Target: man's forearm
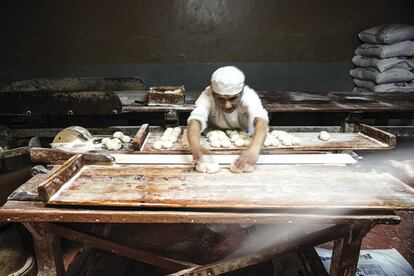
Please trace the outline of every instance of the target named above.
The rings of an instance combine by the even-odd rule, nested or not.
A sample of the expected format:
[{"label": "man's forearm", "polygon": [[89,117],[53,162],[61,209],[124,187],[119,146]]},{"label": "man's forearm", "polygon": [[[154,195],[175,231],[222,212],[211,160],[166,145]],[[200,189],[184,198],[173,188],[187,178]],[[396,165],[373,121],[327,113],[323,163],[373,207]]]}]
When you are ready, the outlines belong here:
[{"label": "man's forearm", "polygon": [[253,140],[251,146],[248,148],[258,151],[260,151],[262,147],[267,134],[269,128],[267,123],[264,119],[260,118],[256,118],[254,122],[255,129],[254,134]]},{"label": "man's forearm", "polygon": [[197,147],[200,146],[200,135],[201,125],[199,121],[197,120],[191,120],[188,126],[188,140],[191,148]]}]

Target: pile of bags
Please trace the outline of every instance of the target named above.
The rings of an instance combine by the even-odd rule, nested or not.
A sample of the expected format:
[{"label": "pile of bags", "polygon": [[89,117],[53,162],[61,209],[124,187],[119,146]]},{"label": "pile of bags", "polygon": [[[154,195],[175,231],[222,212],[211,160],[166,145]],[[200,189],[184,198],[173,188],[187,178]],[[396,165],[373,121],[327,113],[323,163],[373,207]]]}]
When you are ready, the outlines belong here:
[{"label": "pile of bags", "polygon": [[414,92],[414,25],[393,24],[388,25],[384,25],[371,28],[359,33],[360,40],[366,43],[359,46],[355,51],[355,55],[352,60],[356,68],[349,71],[354,80],[353,81],[355,85],[354,91],[395,92],[393,91],[410,92]]}]

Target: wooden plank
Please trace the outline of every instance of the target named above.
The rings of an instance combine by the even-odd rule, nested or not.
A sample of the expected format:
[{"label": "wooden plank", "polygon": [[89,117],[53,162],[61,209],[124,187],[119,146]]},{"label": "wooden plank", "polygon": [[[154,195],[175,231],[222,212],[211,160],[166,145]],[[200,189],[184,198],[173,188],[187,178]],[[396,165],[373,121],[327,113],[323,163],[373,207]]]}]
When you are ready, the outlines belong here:
[{"label": "wooden plank", "polygon": [[27,146],[23,146],[25,147],[22,147],[10,149],[0,151],[0,160],[4,159],[11,158],[23,155],[27,155],[29,152],[29,147]]},{"label": "wooden plank", "polygon": [[79,154],[72,157],[64,164],[53,173],[48,176],[37,188],[39,195],[40,199],[45,203],[49,202],[50,197],[54,195],[61,187],[65,183],[73,177],[82,167],[86,163],[82,156]]},{"label": "wooden plank", "polygon": [[[280,208],[316,208],[337,210],[346,208],[353,209],[414,209],[414,189],[410,187],[388,174],[374,171],[359,171],[350,167],[335,165],[280,165],[258,166],[254,172],[245,174],[235,174],[224,168],[216,174],[203,174],[195,172],[192,166],[141,165],[113,166],[85,165],[78,174],[60,188],[54,195],[49,198],[48,204],[100,206],[195,208],[261,208],[265,209]],[[375,186],[367,185],[375,182]]]},{"label": "wooden plank", "polygon": [[[31,148],[30,151],[30,157],[32,162],[37,162],[50,164],[51,163],[60,163],[69,159],[79,153],[64,151],[59,149],[43,148]],[[101,153],[83,153],[83,159],[87,162],[94,162],[92,163],[101,162],[110,162],[114,161],[114,158],[108,154],[103,152]]]},{"label": "wooden plank", "polygon": [[359,131],[363,134],[376,140],[388,145],[390,149],[391,148],[394,148],[396,144],[396,136],[387,132],[371,126],[364,124],[360,124],[359,127]]},{"label": "wooden plank", "polygon": [[[348,154],[274,154],[272,155],[260,155],[256,163],[258,165],[289,164],[354,164],[358,162]],[[117,164],[142,164],[146,165],[151,164],[182,164],[186,165],[191,164],[193,160],[192,155],[186,154],[188,155],[173,154],[168,155],[152,154],[141,155],[121,154],[112,154]],[[210,160],[214,160],[214,162],[225,165],[231,165],[240,155],[210,155]]]},{"label": "wooden plank", "polygon": [[8,201],[0,210],[0,221],[15,222],[76,222],[85,223],[89,222],[96,223],[208,223],[233,224],[248,223],[261,224],[282,223],[299,224],[303,223],[314,224],[362,223],[383,224],[396,224],[400,223],[400,217],[390,210],[339,210],[336,212],[312,209],[304,210],[285,209],[273,210],[266,212],[262,210],[242,210],[238,212],[235,210],[208,210],[204,211],[200,210],[188,210],[184,211],[167,209],[147,210],[135,210],[113,209],[109,210],[99,209],[93,209],[71,208],[65,207],[55,208],[51,206],[46,206],[39,202]]},{"label": "wooden plank", "polygon": [[328,273],[325,268],[314,247],[308,247],[310,248],[305,248],[297,252],[309,276],[328,276]]},{"label": "wooden plank", "polygon": [[148,134],[149,130],[149,125],[147,124],[143,124],[139,129],[132,140],[132,144],[133,148],[135,151],[139,151],[143,145],[146,138]]},{"label": "wooden plank", "polygon": [[174,271],[195,266],[188,263],[183,262],[159,256],[143,251],[127,247],[94,235],[72,230],[72,229],[54,224],[49,224],[48,229],[53,233],[59,236],[75,241],[79,242],[85,245],[97,248],[126,257],[131,259],[150,264],[167,269],[171,271]]}]

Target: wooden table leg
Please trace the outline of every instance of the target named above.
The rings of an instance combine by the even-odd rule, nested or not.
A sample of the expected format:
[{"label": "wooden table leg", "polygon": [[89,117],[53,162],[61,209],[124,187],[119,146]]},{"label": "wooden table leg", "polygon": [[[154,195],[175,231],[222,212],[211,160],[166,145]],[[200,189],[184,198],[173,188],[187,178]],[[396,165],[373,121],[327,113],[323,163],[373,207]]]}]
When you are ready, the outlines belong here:
[{"label": "wooden table leg", "polygon": [[38,276],[62,276],[66,274],[64,269],[61,246],[59,237],[47,231],[47,223],[22,223],[28,230],[32,234],[34,246],[36,252],[36,256],[38,268]]},{"label": "wooden table leg", "polygon": [[334,241],[334,245],[331,264],[330,269],[330,276],[354,276],[356,272],[357,265],[359,257],[362,240],[369,231],[372,226],[368,225],[352,225],[349,231],[345,237],[338,239]]}]

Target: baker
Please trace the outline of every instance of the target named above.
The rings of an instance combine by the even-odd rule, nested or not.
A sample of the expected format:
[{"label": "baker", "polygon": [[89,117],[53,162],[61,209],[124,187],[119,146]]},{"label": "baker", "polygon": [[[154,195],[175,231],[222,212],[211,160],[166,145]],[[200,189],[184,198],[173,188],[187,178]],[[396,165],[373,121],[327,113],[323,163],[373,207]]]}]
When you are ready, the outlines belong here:
[{"label": "baker", "polygon": [[202,156],[211,153],[200,144],[200,134],[208,128],[221,129],[240,129],[252,133],[253,137],[252,142],[246,150],[242,151],[240,155],[233,165],[236,172],[248,171],[254,168],[264,141],[267,134],[269,121],[267,112],[263,107],[261,101],[256,92],[245,84],[245,77],[242,71],[233,66],[226,66],[218,69],[212,74],[211,81],[211,85],[206,88],[195,102],[196,106],[189,117],[187,122],[188,126],[188,138],[194,161],[198,162]]}]

